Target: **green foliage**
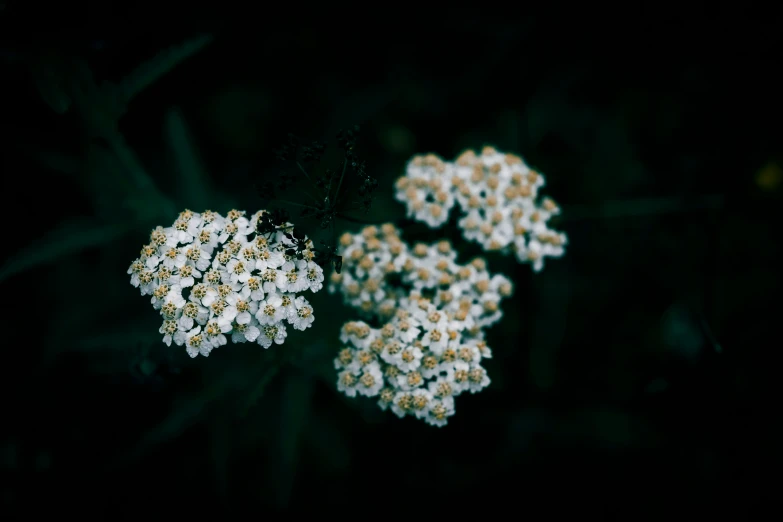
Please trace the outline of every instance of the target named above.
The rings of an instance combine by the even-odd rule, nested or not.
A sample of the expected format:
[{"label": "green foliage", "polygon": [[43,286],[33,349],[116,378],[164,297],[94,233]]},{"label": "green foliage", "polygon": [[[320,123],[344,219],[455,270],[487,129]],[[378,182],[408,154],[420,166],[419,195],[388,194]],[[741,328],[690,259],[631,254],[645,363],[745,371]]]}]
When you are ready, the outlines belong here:
[{"label": "green foliage", "polygon": [[[72,174],[81,167],[81,180],[102,220],[81,219],[63,223],[39,240],[13,255],[0,270],[0,281],[18,273],[117,240],[130,231],[148,227],[157,221],[172,217],[176,210],[174,202],[161,192],[117,127],[118,121],[130,100],[182,61],[207,45],[212,39],[209,35],[196,38],[164,51],[132,73],[117,86],[107,83],[98,85],[88,64],[79,57],[65,57],[54,51],[37,55],[29,64],[33,80],[43,100],[59,115],[73,109],[77,112],[89,136],[99,138],[107,147],[92,140],[87,145],[87,162],[82,165],[59,154],[38,154],[36,150],[28,150],[49,167]],[[171,112],[168,122],[170,145],[178,162],[181,185],[191,187],[184,197],[199,204],[207,204],[207,180],[190,147],[182,119],[177,112]]]},{"label": "green foliage", "polygon": [[82,251],[114,241],[136,228],[134,222],[102,223],[96,223],[86,219],[75,219],[64,222],[45,234],[42,238],[18,252],[9,258],[0,270],[0,282],[16,274]]},{"label": "green foliage", "polygon": [[181,190],[178,195],[186,208],[192,208],[205,209],[215,202],[211,201],[213,191],[210,180],[194,146],[185,121],[181,112],[178,108],[171,108],[166,115],[166,138],[173,157],[175,166],[176,184]]},{"label": "green foliage", "polygon": [[71,97],[67,91],[66,79],[62,71],[57,66],[59,62],[50,60],[34,61],[31,71],[36,88],[39,94],[44,101],[52,110],[58,114],[63,114],[68,111],[72,103]]},{"label": "green foliage", "polygon": [[249,388],[245,391],[240,412],[240,417],[247,417],[250,410],[263,396],[268,386],[272,380],[280,370],[281,362],[278,360],[273,360],[269,357],[265,357],[258,363],[261,370],[255,382],[251,383]]},{"label": "green foliage", "polygon": [[232,380],[228,375],[209,384],[197,394],[180,397],[172,406],[171,413],[145,433],[134,449],[126,458],[134,459],[141,456],[154,447],[177,438],[186,430],[198,422],[233,386]]},{"label": "green foliage", "polygon": [[279,405],[280,411],[280,420],[277,427],[276,458],[278,469],[275,485],[275,495],[278,506],[286,507],[289,502],[296,474],[298,456],[302,435],[309,420],[314,390],[314,383],[309,377],[292,371],[286,378]]},{"label": "green foliage", "polygon": [[[762,461],[774,443],[774,432],[742,411],[773,378],[769,365],[757,372],[748,361],[766,359],[777,322],[768,315],[779,285],[780,248],[774,239],[777,191],[741,209],[739,200],[756,188],[745,177],[761,159],[742,150],[775,137],[766,127],[737,118],[726,99],[743,99],[735,114],[770,114],[754,96],[723,87],[754,74],[727,75],[723,66],[691,97],[661,60],[650,70],[646,60],[586,69],[545,53],[567,45],[534,46],[547,38],[538,21],[526,27],[494,20],[478,33],[473,20],[449,25],[455,34],[475,34],[471,39],[447,39],[435,62],[416,38],[432,32],[414,20],[409,38],[372,57],[378,71],[369,70],[351,50],[361,36],[342,39],[329,28],[307,32],[315,44],[303,52],[299,33],[280,43],[278,35],[250,34],[222,47],[257,64],[228,75],[224,55],[175,70],[197,83],[201,74],[217,79],[195,95],[209,108],[211,95],[238,101],[237,110],[195,114],[178,98],[156,116],[122,120],[127,110],[142,109],[144,90],[211,40],[200,37],[165,51],[118,83],[108,83],[101,69],[61,48],[23,58],[49,118],[68,129],[45,142],[58,129],[44,118],[25,127],[48,131],[19,139],[11,146],[59,177],[57,184],[83,190],[85,205],[73,213],[91,216],[69,221],[67,204],[49,208],[45,236],[0,261],[0,282],[22,289],[20,341],[9,344],[22,359],[38,358],[36,342],[48,342],[45,362],[7,387],[14,397],[6,451],[17,453],[6,469],[32,473],[36,455],[49,454],[55,475],[12,476],[2,497],[22,507],[27,483],[34,499],[50,485],[62,493],[61,477],[123,509],[147,510],[161,501],[204,511],[215,488],[226,506],[297,507],[317,497],[319,509],[344,508],[348,491],[354,510],[378,498],[378,481],[366,480],[368,454],[385,481],[414,492],[423,479],[433,500],[500,489],[506,477],[552,492],[583,486],[583,474],[563,476],[563,468],[598,469],[626,480],[637,471],[655,484],[721,485],[750,459]],[[231,209],[229,197],[255,199],[238,184],[265,161],[266,146],[291,129],[320,138],[356,122],[368,133],[367,170],[380,181],[378,198],[365,221],[397,220],[402,210],[391,195],[393,183],[409,153],[432,150],[446,154],[487,142],[518,151],[542,169],[564,209],[563,222],[574,243],[565,260],[535,277],[488,254],[489,265],[512,278],[518,289],[490,343],[496,355],[487,366],[493,383],[486,393],[466,397],[464,409],[446,430],[431,430],[382,411],[371,401],[353,400],[335,392],[334,355],[340,321],[356,318],[323,290],[312,299],[318,316],[312,329],[264,352],[251,345],[227,346],[206,359],[191,360],[181,348],[160,343],[159,319],[129,285],[125,270],[152,226],[169,222],[182,207]],[[660,315],[684,295],[699,306],[724,347],[698,338],[683,358],[684,343],[702,330]],[[382,149],[373,134],[380,123],[416,137]],[[709,215],[731,216],[716,231],[718,251],[707,248]],[[432,241],[442,233],[415,226],[405,229],[406,239]],[[53,311],[43,322],[46,339],[28,326],[42,322],[33,305],[43,302]],[[611,106],[630,98],[638,115],[636,121]],[[143,150],[121,123],[151,136]],[[693,459],[700,454],[727,465],[716,472]],[[721,438],[734,458],[722,461]],[[659,92],[676,99],[668,112]],[[713,126],[715,107],[721,107],[722,125]],[[104,481],[107,472],[132,484]],[[460,256],[478,252],[459,242]],[[196,136],[215,148],[199,151]],[[722,191],[729,186],[726,197],[698,196]],[[738,412],[746,422],[729,422]]]},{"label": "green foliage", "polygon": [[199,52],[213,40],[212,35],[202,35],[169,48],[163,51],[147,62],[141,65],[117,85],[117,94],[122,103],[128,103],[136,96],[189,57]]}]

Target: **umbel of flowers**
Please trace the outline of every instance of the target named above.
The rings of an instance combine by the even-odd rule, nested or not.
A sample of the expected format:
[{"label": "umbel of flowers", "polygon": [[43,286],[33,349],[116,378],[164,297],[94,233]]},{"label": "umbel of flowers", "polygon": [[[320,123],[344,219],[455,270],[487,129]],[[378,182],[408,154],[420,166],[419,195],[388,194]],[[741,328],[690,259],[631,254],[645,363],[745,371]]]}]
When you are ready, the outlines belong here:
[{"label": "umbel of flowers", "polygon": [[348,322],[342,328],[341,341],[344,345],[333,363],[338,372],[337,388],[350,397],[360,395],[376,398],[381,409],[389,408],[400,417],[410,415],[436,426],[444,426],[455,411],[455,397],[466,391],[476,393],[488,386],[490,379],[481,364],[483,359],[491,357],[491,351],[484,340],[484,329],[501,319],[500,301],[512,293],[512,283],[502,275],[490,276],[483,259],[477,258],[466,264],[458,264],[456,252],[447,240],[431,245],[420,243],[410,246],[401,239],[398,230],[391,223],[379,227],[367,226],[357,234],[346,233],[340,238],[338,252],[343,257],[343,271],[331,275],[328,291],[340,293],[348,305],[356,309],[364,320]]},{"label": "umbel of flowers", "polygon": [[529,263],[537,273],[543,268],[545,257],[562,257],[567,240],[565,234],[550,229],[547,224],[549,219],[561,211],[552,199],[539,197],[539,191],[545,184],[544,176],[527,166],[519,156],[500,152],[492,147],[484,147],[479,155],[470,149],[464,152],[453,162],[448,162],[433,154],[414,156],[408,163],[405,174],[396,181],[396,199],[406,204],[408,217],[425,223],[432,228],[438,228],[447,223],[451,210],[458,206],[460,214],[458,225],[466,240],[478,243],[487,251],[514,253],[520,262]]},{"label": "umbel of flowers", "polygon": [[165,344],[184,345],[190,356],[208,356],[213,349],[226,344],[229,337],[233,342],[256,342],[265,348],[285,342],[288,325],[297,330],[304,330],[312,325],[314,318],[313,308],[303,294],[308,291],[316,292],[323,288],[323,269],[315,262],[312,241],[297,233],[290,222],[275,224],[263,209],[247,219],[244,211],[232,210],[224,216],[212,211],[200,213],[184,210],[170,228],[157,227],[151,232],[149,243],[142,247],[140,255],[128,269],[132,285],[140,289],[142,295],[150,295],[152,307],[162,316],[161,332]]}]

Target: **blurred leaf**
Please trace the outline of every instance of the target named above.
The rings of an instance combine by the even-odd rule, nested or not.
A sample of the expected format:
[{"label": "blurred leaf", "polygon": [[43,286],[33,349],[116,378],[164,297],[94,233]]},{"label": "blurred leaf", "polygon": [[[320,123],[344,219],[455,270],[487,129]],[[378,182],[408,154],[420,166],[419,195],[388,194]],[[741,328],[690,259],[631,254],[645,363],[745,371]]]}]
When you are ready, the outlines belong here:
[{"label": "blurred leaf", "polygon": [[313,380],[297,372],[291,372],[286,379],[281,399],[280,408],[279,442],[276,457],[278,464],[274,480],[277,505],[282,508],[288,505],[296,474],[297,461],[301,436],[311,412],[311,405],[314,389]]},{"label": "blurred leaf", "polygon": [[173,203],[159,191],[151,177],[141,164],[135,152],[127,143],[123,135],[118,132],[112,132],[104,137],[125,172],[138,189],[142,190],[145,197],[137,201],[135,208],[138,217],[149,217],[173,214],[174,210]]},{"label": "blurred leaf", "polygon": [[130,181],[116,155],[104,145],[93,142],[88,145],[85,173],[82,180],[86,192],[89,196],[96,213],[108,219],[117,214],[118,208],[135,213],[133,200],[139,197],[135,194],[138,190]]},{"label": "blurred leaf", "polygon": [[234,386],[232,374],[227,374],[222,378],[217,380],[208,387],[194,396],[186,397],[174,402],[171,411],[167,417],[155,426],[146,431],[134,449],[120,458],[132,461],[140,457],[152,448],[163,443],[170,441],[179,437],[188,429],[198,422],[211,406],[226,394]]},{"label": "blurred leaf", "polygon": [[363,125],[394,102],[398,96],[398,90],[385,85],[381,87],[369,88],[362,91],[352,93],[344,97],[333,106],[332,113],[332,125],[333,133],[340,129],[349,128],[355,125]]},{"label": "blurred leaf", "polygon": [[228,465],[232,447],[231,440],[231,426],[226,415],[221,415],[209,423],[210,447],[210,454],[214,471],[214,477],[218,493],[221,498],[225,499],[228,489]]},{"label": "blurred leaf", "polygon": [[645,390],[647,393],[652,394],[661,393],[665,391],[669,388],[669,384],[667,380],[663,378],[657,378],[649,382]]},{"label": "blurred leaf", "polygon": [[210,180],[194,147],[185,122],[179,109],[174,107],[166,114],[166,133],[169,145],[173,154],[176,167],[178,194],[179,198],[185,207],[203,210],[216,204],[210,200],[211,189]]},{"label": "blurred leaf", "polygon": [[673,303],[666,311],[661,320],[661,334],[664,345],[678,355],[691,360],[698,356],[705,344],[705,338],[702,330],[697,321],[696,314],[687,306],[681,303]]},{"label": "blurred leaf", "polygon": [[67,83],[67,91],[73,102],[74,108],[84,124],[86,129],[91,136],[107,138],[112,135],[118,133],[117,123],[124,111],[124,106],[118,102],[117,97],[106,89],[98,86],[92,70],[87,62],[79,57],[72,56],[61,58],[61,66],[63,70],[63,78]]},{"label": "blurred leaf", "polygon": [[33,145],[21,145],[20,148],[26,156],[43,166],[53,171],[72,176],[74,176],[82,172],[82,164],[78,158],[68,156],[55,151],[45,150]]},{"label": "blurred leaf", "polygon": [[141,65],[121,82],[117,87],[121,99],[126,103],[130,102],[133,98],[182,62],[202,49],[212,41],[212,35],[202,35],[166,49],[147,62]]},{"label": "blurred leaf", "polygon": [[11,257],[0,270],[0,281],[18,273],[58,259],[65,256],[72,255],[87,249],[111,242],[134,229],[134,224],[130,222],[110,224],[96,223],[87,219],[76,219],[63,223],[29,246],[24,248]]},{"label": "blurred leaf", "polygon": [[535,315],[529,326],[532,330],[529,372],[533,384],[540,389],[545,390],[549,389],[556,384],[557,378],[556,371],[558,354],[565,334],[568,315],[568,306],[570,294],[569,280],[561,267],[553,264],[545,269],[544,273],[534,279],[535,297]]},{"label": "blurred leaf", "polygon": [[249,411],[259,400],[263,396],[266,389],[270,382],[277,374],[280,368],[280,362],[275,360],[268,362],[268,358],[264,357],[262,361],[262,370],[252,389],[247,395],[240,409],[240,415],[245,418]]},{"label": "blurred leaf", "polygon": [[761,189],[768,192],[773,192],[779,188],[783,179],[783,170],[775,161],[770,161],[756,173],[755,178],[756,185]]},{"label": "blurred leaf", "polygon": [[150,359],[144,358],[139,365],[139,369],[141,373],[145,376],[152,376],[155,372],[157,368],[158,364]]},{"label": "blurred leaf", "polygon": [[44,102],[54,111],[58,114],[64,114],[71,106],[72,100],[67,91],[61,72],[57,66],[56,58],[47,56],[31,62],[31,71],[37,89]]},{"label": "blurred leaf", "polygon": [[125,324],[127,328],[116,328],[105,331],[100,331],[80,339],[76,337],[73,342],[68,345],[68,350],[89,351],[103,350],[122,351],[133,349],[141,345],[150,346],[162,345],[162,334],[158,333],[156,329],[149,330],[145,328],[140,328],[140,322],[136,320],[118,324]]},{"label": "blurred leaf", "polygon": [[351,450],[332,416],[324,414],[313,413],[308,420],[309,429],[305,430],[303,443],[307,445],[318,456],[318,460],[332,471],[338,471],[347,469],[351,460]]}]

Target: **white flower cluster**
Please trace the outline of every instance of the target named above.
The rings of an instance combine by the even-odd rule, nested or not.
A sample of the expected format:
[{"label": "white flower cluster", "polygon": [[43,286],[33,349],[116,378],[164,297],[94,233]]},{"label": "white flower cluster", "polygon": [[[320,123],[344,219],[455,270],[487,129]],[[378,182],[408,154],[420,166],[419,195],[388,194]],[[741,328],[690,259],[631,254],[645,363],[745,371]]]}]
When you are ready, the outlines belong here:
[{"label": "white flower cluster", "polygon": [[400,417],[411,415],[432,425],[443,427],[455,412],[454,398],[464,391],[479,392],[491,382],[481,364],[482,359],[491,357],[491,351],[484,340],[484,328],[498,321],[502,314],[499,307],[501,299],[512,294],[512,283],[502,275],[489,276],[484,259],[477,258],[465,265],[456,263],[456,252],[448,241],[441,241],[433,245],[417,244],[411,248],[401,240],[398,230],[391,223],[379,227],[371,226],[354,235],[346,233],[340,238],[339,253],[344,257],[342,274],[332,273],[328,291],[341,293],[346,303],[360,311],[368,321],[375,322],[381,327],[374,328],[364,321],[347,322],[341,330],[341,340],[345,345],[333,363],[338,371],[338,389],[351,397],[358,395],[378,398],[381,409],[389,408]]},{"label": "white flower cluster", "polygon": [[438,228],[448,221],[450,211],[458,205],[463,213],[457,223],[466,239],[481,244],[486,251],[514,252],[519,262],[530,263],[536,272],[544,267],[544,257],[562,257],[567,239],[566,235],[548,228],[547,221],[561,210],[550,198],[539,199],[539,190],[544,184],[543,176],[527,166],[519,156],[502,153],[491,147],[484,147],[480,155],[471,150],[464,151],[455,162],[447,162],[433,154],[414,156],[407,165],[406,174],[396,181],[396,199],[406,204],[408,217],[425,223],[432,228]]},{"label": "white flower cluster", "polygon": [[257,222],[265,211],[259,211],[248,220],[243,211],[231,210],[225,217],[211,210],[200,213],[184,210],[170,228],[158,227],[151,232],[149,243],[142,248],[140,256],[130,265],[131,284],[140,289],[142,295],[150,295],[153,306],[164,319],[159,331],[167,345],[185,345],[189,356],[208,356],[213,348],[226,345],[229,333],[233,342],[256,342],[266,349],[274,343],[282,344],[287,336],[286,323],[298,330],[304,330],[313,324],[313,309],[305,297],[297,294],[309,290],[317,293],[323,286],[323,270],[314,260],[311,240],[299,242],[290,235],[294,226],[287,222],[268,234],[256,233]]}]

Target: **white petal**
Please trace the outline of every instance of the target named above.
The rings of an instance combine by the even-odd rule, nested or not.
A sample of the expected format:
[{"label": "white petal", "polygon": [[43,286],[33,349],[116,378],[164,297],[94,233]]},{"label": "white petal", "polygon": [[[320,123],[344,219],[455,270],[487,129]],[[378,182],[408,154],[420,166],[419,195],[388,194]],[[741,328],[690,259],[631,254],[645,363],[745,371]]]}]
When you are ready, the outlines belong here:
[{"label": "white petal", "polygon": [[245,332],[245,336],[248,341],[253,342],[258,338],[260,334],[260,330],[257,327],[253,326],[249,326]]},{"label": "white petal", "polygon": [[193,327],[193,323],[194,323],[193,319],[189,317],[183,316],[180,318],[179,323],[184,329],[189,330]]}]

